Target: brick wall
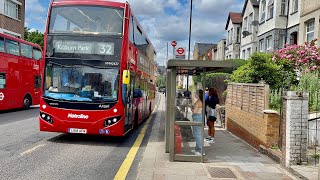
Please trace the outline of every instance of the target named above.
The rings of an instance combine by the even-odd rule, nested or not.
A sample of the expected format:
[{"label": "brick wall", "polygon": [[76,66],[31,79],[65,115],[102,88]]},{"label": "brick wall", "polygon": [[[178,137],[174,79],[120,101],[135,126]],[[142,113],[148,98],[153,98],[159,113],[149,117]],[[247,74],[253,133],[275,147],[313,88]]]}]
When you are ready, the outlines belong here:
[{"label": "brick wall", "polygon": [[253,146],[257,148],[261,145],[263,145],[266,147],[270,147],[278,144],[279,136],[279,119],[280,117],[277,112],[273,111],[264,111],[263,117],[243,111],[239,108],[231,105],[226,105],[226,110],[227,130],[234,134]]},{"label": "brick wall", "polygon": [[227,129],[231,132],[247,142],[257,148],[261,145],[263,145],[266,147],[270,147],[274,145],[278,145],[279,137],[279,128],[280,116],[276,111],[268,110],[267,111],[269,103],[268,104],[269,89],[268,85],[258,84],[229,84],[228,89],[226,105],[226,121]]},{"label": "brick wall", "polygon": [[25,0],[17,0],[22,3],[22,6],[19,6],[19,20],[13,19],[9,17],[5,16],[1,14],[0,15],[0,28],[20,34],[22,39],[24,38],[24,32],[25,14]]}]

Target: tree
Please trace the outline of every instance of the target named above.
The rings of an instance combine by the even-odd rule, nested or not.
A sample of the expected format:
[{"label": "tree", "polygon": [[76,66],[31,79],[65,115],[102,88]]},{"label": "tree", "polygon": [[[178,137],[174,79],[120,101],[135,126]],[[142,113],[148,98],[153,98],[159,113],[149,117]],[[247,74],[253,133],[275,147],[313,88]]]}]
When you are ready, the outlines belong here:
[{"label": "tree", "polygon": [[44,42],[44,35],[40,32],[38,30],[34,31],[30,31],[30,28],[25,27],[24,30],[24,38],[25,40],[39,45],[43,48]]},{"label": "tree", "polygon": [[287,45],[282,49],[279,50],[274,53],[273,60],[274,62],[283,64],[284,63],[291,66],[293,68],[301,73],[306,72],[319,70],[320,68],[320,48],[316,47],[315,43],[318,39],[313,39],[310,43],[306,42],[302,45]]},{"label": "tree", "polygon": [[166,82],[165,77],[166,79],[165,75],[161,75],[157,77],[156,82],[157,87],[162,88],[160,87],[165,87],[166,86]]},{"label": "tree", "polygon": [[295,83],[296,74],[290,64],[280,61],[276,64],[272,59],[272,54],[266,53],[260,53],[256,52],[249,57],[248,63],[242,66],[235,71],[230,75],[230,79],[232,82],[243,83],[258,83],[262,81],[266,82],[273,89],[278,89],[289,85]]}]

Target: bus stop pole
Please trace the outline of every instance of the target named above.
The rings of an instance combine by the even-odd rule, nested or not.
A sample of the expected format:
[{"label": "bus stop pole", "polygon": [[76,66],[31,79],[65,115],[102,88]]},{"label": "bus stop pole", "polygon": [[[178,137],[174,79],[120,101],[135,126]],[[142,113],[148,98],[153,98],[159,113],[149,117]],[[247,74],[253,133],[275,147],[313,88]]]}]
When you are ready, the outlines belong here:
[{"label": "bus stop pole", "polygon": [[176,67],[174,67],[171,69],[170,86],[166,88],[169,88],[170,97],[172,98],[166,100],[168,100],[168,107],[170,110],[170,114],[168,114],[167,118],[168,118],[170,125],[169,136],[169,151],[170,161],[174,161],[175,151],[175,136],[174,132],[175,118],[176,118],[175,113],[176,108],[175,105],[176,100],[175,96],[176,86],[176,79],[177,75],[176,71]]},{"label": "bus stop pole", "polygon": [[170,114],[171,108],[168,107],[170,107],[169,102],[171,98],[170,89],[169,89],[172,77],[172,73],[171,69],[167,69],[166,88],[167,93],[166,96],[166,109],[165,118],[166,122],[165,131],[165,135],[166,139],[165,144],[165,152],[168,153],[169,153],[169,149],[170,133]]}]

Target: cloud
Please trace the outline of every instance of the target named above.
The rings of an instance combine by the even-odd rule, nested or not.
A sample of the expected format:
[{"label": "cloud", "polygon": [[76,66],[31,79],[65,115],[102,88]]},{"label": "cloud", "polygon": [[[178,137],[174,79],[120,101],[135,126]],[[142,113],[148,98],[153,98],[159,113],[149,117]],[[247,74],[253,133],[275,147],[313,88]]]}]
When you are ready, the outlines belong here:
[{"label": "cloud", "polygon": [[40,5],[39,0],[26,0],[26,12],[29,13],[35,14],[40,13],[41,13],[45,12],[45,8],[41,6],[41,3]]},{"label": "cloud", "polygon": [[39,0],[26,0],[26,11],[25,26],[29,27],[30,26],[36,26],[30,28],[33,29],[36,27],[42,27],[38,29],[40,32],[44,32],[45,23],[46,17],[46,9],[40,4]]}]

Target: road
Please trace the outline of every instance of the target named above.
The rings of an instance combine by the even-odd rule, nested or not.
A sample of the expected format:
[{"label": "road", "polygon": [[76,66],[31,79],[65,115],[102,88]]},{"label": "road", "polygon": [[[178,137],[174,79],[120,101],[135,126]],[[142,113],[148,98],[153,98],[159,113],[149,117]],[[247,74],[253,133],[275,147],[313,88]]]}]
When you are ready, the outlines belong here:
[{"label": "road", "polygon": [[[38,118],[39,110],[37,107],[29,110],[18,110],[7,112],[0,112],[0,179],[24,179],[24,180],[47,179],[113,179],[118,170],[137,137],[144,124],[142,124],[138,130],[131,133],[128,136],[121,138],[81,135],[41,132],[39,131]],[[153,120],[152,119],[147,130],[145,137],[127,176],[127,179],[135,179],[137,175],[138,163],[142,159],[141,155],[144,150],[149,137]]]}]

